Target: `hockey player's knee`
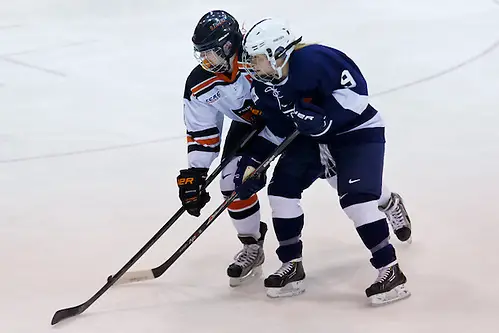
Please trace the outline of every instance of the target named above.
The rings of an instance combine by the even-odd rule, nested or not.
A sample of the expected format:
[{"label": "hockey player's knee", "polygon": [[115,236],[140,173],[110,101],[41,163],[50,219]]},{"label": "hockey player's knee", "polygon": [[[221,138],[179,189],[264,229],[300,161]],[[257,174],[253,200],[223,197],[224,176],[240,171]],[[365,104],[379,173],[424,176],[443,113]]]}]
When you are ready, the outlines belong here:
[{"label": "hockey player's knee", "polygon": [[344,208],[343,210],[349,218],[349,219],[353,221],[356,228],[362,227],[363,226],[385,218],[385,216],[378,208],[378,200],[371,200],[371,201],[354,204]]},{"label": "hockey player's knee", "polygon": [[234,175],[237,168],[237,164],[240,158],[239,157],[231,160],[223,170],[222,169],[220,180],[220,188],[224,196],[227,196],[226,192],[230,193],[227,195],[230,195],[235,188],[234,181]]},{"label": "hockey player's knee", "polygon": [[236,220],[241,220],[246,219],[250,217],[259,212],[260,208],[258,197],[255,193],[250,198],[243,200],[237,199],[232,202],[227,208],[230,217]]},{"label": "hockey player's knee", "polygon": [[232,220],[234,226],[238,232],[238,234],[253,235],[257,235],[259,230],[260,220],[260,207],[257,195],[256,194],[245,200],[240,200],[238,199],[234,201],[228,206],[227,211]]},{"label": "hockey player's knee", "polygon": [[289,198],[278,196],[272,195],[268,195],[269,201],[272,210],[272,217],[277,218],[294,218],[303,215],[303,211],[300,204],[300,199],[294,198]]},{"label": "hockey player's knee", "polygon": [[370,201],[353,204],[348,206],[343,209],[347,216],[353,221],[356,228],[358,228],[362,226],[385,218],[385,216],[378,208],[378,202],[376,199]]}]

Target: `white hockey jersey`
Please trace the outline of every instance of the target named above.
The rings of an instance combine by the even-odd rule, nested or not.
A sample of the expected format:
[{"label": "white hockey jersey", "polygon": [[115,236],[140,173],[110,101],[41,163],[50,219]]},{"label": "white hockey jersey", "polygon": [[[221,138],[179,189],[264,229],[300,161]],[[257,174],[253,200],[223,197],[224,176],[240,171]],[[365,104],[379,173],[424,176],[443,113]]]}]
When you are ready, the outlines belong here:
[{"label": "white hockey jersey", "polygon": [[[230,78],[222,74],[217,74],[206,71],[199,65],[193,69],[186,81],[183,100],[184,108],[184,121],[187,131],[188,159],[188,167],[209,168],[214,159],[218,156],[220,149],[224,115],[235,121],[251,124],[262,113],[255,109],[251,96],[251,77],[243,70],[243,64],[235,57],[233,65],[236,69]],[[275,136],[266,128],[259,134],[268,140],[277,144],[283,140]]]}]

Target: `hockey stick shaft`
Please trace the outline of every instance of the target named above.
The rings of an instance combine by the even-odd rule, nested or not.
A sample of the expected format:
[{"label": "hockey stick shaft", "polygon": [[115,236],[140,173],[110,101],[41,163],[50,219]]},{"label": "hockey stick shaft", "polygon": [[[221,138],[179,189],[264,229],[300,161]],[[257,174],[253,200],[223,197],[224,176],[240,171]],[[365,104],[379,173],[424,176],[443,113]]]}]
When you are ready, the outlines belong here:
[{"label": "hockey stick shaft", "polygon": [[[161,265],[156,268],[155,274],[150,270],[144,271],[156,278],[165,273],[167,269],[173,265],[173,264],[212,223],[216,218],[220,216],[223,212],[237,197],[236,191],[233,191],[231,195],[215,210],[199,228],[195,230],[193,234],[182,244],[172,256]],[[248,176],[248,178],[253,177],[264,172],[270,165],[287,147],[296,137],[300,132],[295,131],[279,145],[271,155],[257,168]],[[136,276],[138,277],[140,272],[135,272]],[[145,279],[138,279],[134,281],[140,281]]]},{"label": "hockey stick shaft", "polygon": [[[160,277],[164,272],[166,270],[165,266],[166,262],[154,268],[135,271],[127,272],[116,281],[116,284],[123,284],[142,281],[151,280]],[[208,177],[206,186],[212,181],[233,158],[236,154],[238,150],[244,147],[260,130],[258,129],[253,129],[243,140],[237,149],[236,149],[224,159],[218,168]],[[108,276],[108,282],[112,277],[114,276]],[[184,211],[184,208],[180,208]]]},{"label": "hockey stick shaft", "polygon": [[[206,180],[206,183],[203,189],[205,189],[220,173],[227,165],[236,155],[239,150],[247,145],[250,140],[262,130],[259,128],[253,128],[252,131],[245,136],[239,145],[224,158],[220,164],[210,175]],[[161,273],[157,274],[161,266],[151,269],[143,270],[132,272],[125,272],[114,284],[122,284],[141,281],[153,279],[159,277]],[[185,212],[185,208],[182,206],[175,214],[172,218],[167,224],[168,226],[166,230],[171,227],[176,220]],[[108,282],[117,274],[108,276]]]},{"label": "hockey stick shaft", "polygon": [[[157,232],[121,269],[117,273],[110,277],[105,285],[100,289],[89,299],[85,302],[77,306],[56,311],[52,319],[51,324],[54,325],[67,318],[75,316],[83,312],[99,298],[127,272],[130,268],[134,264],[140,259],[175,222],[185,211],[185,208],[181,207]],[[207,179],[205,189],[209,182],[210,184],[236,154],[238,150],[248,143],[250,139],[260,131],[260,129],[254,128],[244,139],[237,149],[236,149],[227,157],[221,163]]]}]

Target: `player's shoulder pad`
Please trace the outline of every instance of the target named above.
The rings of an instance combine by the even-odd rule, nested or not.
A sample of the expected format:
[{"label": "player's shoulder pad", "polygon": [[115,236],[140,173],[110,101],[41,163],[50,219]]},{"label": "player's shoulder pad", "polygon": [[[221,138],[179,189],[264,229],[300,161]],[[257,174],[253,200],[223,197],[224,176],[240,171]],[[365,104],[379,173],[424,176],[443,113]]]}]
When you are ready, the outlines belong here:
[{"label": "player's shoulder pad", "polygon": [[326,46],[319,44],[309,44],[299,49],[294,51],[292,55],[292,62],[295,66],[293,67],[307,67],[311,65],[315,65],[320,63],[327,48]]},{"label": "player's shoulder pad", "polygon": [[236,82],[240,75],[240,70],[234,72],[232,79],[225,78],[224,76],[215,74],[205,70],[199,65],[193,69],[191,73],[187,79],[185,88],[184,93],[184,98],[190,100],[192,96],[198,97],[212,90],[215,86],[224,85],[228,85],[232,84]]},{"label": "player's shoulder pad", "polygon": [[199,89],[202,85],[208,83],[209,86],[209,80],[213,80],[217,77],[215,74],[205,70],[200,66],[202,65],[197,65],[191,72],[188,77],[186,81],[184,92],[184,97],[190,101],[191,95],[198,95]]}]

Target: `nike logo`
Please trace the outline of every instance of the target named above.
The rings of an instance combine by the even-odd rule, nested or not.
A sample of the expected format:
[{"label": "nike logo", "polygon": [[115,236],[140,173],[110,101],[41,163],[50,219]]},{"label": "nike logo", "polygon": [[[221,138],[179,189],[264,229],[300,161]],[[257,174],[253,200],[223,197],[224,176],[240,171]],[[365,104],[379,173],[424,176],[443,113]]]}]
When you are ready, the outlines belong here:
[{"label": "nike logo", "polygon": [[339,197],[340,200],[344,198],[348,193],[346,193],[340,196]]},{"label": "nike logo", "polygon": [[228,174],[220,176],[223,178],[221,179],[224,179],[232,174],[230,173]]},{"label": "nike logo", "polygon": [[360,179],[356,179],[352,180],[353,179],[349,179],[349,182],[348,180],[349,184],[352,184],[360,181]]}]

